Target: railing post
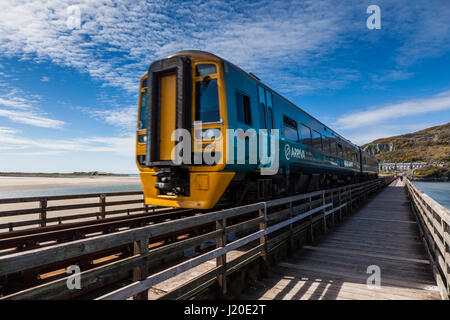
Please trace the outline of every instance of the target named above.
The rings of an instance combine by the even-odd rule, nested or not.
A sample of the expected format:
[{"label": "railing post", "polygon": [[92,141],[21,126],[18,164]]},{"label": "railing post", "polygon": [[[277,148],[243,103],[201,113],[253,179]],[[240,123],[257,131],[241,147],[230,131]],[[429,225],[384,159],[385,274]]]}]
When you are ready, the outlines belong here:
[{"label": "railing post", "polygon": [[446,222],[443,217],[440,216],[441,220],[442,232],[443,245],[444,253],[443,251],[444,266],[444,270],[441,271],[443,271],[446,282],[446,287],[447,293],[448,294],[450,299],[450,286],[449,281],[450,283],[449,274],[448,258],[449,254],[448,250],[449,244],[447,243],[446,236],[447,230],[446,226]]},{"label": "railing post", "polygon": [[353,210],[353,205],[352,192],[352,188],[353,187],[349,186],[349,198],[350,208],[350,212],[349,212],[350,214]]},{"label": "railing post", "polygon": [[[326,210],[325,207],[322,211],[321,209],[323,216],[322,224],[323,232],[326,233],[327,231],[327,224],[326,217],[325,212],[326,214]],[[326,205],[325,204],[325,191],[322,191],[322,206]]]},{"label": "railing post", "polygon": [[[331,198],[332,208],[333,210],[336,206],[335,205],[335,194],[334,196],[335,190],[333,190],[333,192],[332,190],[330,196]],[[331,222],[333,229],[335,225],[335,215],[338,213],[335,211],[333,211],[331,218]]]},{"label": "railing post", "polygon": [[100,197],[100,215],[102,219],[104,219],[106,215],[106,196],[103,194],[101,194]]},{"label": "railing post", "polygon": [[[226,275],[226,253],[216,258],[216,267],[222,267],[222,271],[217,277],[217,281],[219,289],[219,296],[223,297],[227,294]],[[216,239],[216,248],[224,247],[227,241],[226,224],[226,219],[224,218],[221,220],[216,221],[216,230],[220,230],[223,232]]]},{"label": "railing post", "polygon": [[[293,231],[293,225],[291,222],[289,225],[289,247],[291,255],[294,250],[294,246]],[[289,203],[289,210],[290,208],[289,215],[289,219],[292,219],[294,216],[293,208],[293,204],[291,200]]]},{"label": "railing post", "polygon": [[[133,280],[134,282],[138,281],[142,281],[148,277],[148,261],[145,259],[141,264],[133,269]],[[138,241],[133,242],[133,255],[144,254],[149,251],[149,241],[148,237]],[[133,300],[148,300],[148,290],[139,293],[133,296]]]},{"label": "railing post", "polygon": [[[266,275],[268,270],[267,251],[267,239],[265,235],[259,238],[261,247],[262,245],[261,256],[261,271],[262,275]],[[266,229],[267,225],[267,210],[266,203],[264,203],[264,209],[258,209],[259,217],[263,217],[262,223],[261,221],[259,225],[259,230],[261,231]]]},{"label": "railing post", "polygon": [[40,202],[40,213],[39,218],[41,221],[40,223],[41,227],[45,227],[47,222],[47,199],[41,199]]},{"label": "railing post", "polygon": [[[309,232],[310,243],[312,243],[314,242],[314,238],[313,221],[313,215],[310,215],[309,218],[310,221]],[[309,197],[309,210],[307,211],[311,211],[312,209],[312,205],[311,203],[312,199],[313,198]]]},{"label": "railing post", "polygon": [[[341,188],[338,188],[338,193],[339,205],[342,205],[341,192]],[[342,206],[339,210],[339,221],[342,221]]]}]

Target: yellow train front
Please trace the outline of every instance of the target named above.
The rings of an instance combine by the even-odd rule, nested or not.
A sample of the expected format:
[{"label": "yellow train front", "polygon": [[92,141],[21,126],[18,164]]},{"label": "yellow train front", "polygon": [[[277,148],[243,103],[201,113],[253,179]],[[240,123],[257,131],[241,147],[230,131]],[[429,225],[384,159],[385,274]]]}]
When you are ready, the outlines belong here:
[{"label": "yellow train front", "polygon": [[[205,209],[213,207],[223,194],[235,174],[231,172],[223,172],[225,165],[222,160],[207,164],[194,160],[195,153],[200,155],[210,141],[215,141],[213,149],[209,151],[225,160],[223,144],[228,121],[227,117],[224,87],[224,82],[221,59],[211,54],[194,51],[183,51],[153,63],[141,80],[140,87],[138,126],[136,146],[137,162],[140,173],[146,204],[162,206]],[[186,161],[174,164],[175,141],[172,136],[177,129],[185,129],[192,134],[192,161]],[[213,132],[222,138],[208,140],[204,132]]]},{"label": "yellow train front", "polygon": [[[378,163],[373,157],[265,85],[255,76],[244,71],[231,63],[212,54],[200,51],[181,51],[153,63],[141,80],[136,148],[136,160],[140,173],[146,204],[173,207],[208,209],[220,204],[241,204],[368,180],[376,178],[378,173]],[[240,134],[238,130],[242,133],[257,132],[257,141]],[[273,167],[268,176],[264,172],[268,166]],[[264,162],[266,150],[271,162]],[[245,145],[239,149],[239,141]]]}]

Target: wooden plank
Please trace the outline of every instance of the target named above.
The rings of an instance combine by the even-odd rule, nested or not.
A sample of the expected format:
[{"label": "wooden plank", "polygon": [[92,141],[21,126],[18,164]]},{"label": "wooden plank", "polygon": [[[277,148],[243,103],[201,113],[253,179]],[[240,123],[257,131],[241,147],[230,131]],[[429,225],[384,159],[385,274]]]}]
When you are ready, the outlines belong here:
[{"label": "wooden plank", "polygon": [[[332,269],[314,267],[312,268],[308,267],[304,267],[293,264],[283,262],[279,264],[279,268],[293,269],[303,273],[306,272],[317,274],[318,277],[322,277],[326,279],[345,279],[351,282],[358,281],[362,281],[366,283],[368,275],[358,275],[354,273],[342,272]],[[412,288],[424,290],[438,291],[437,286],[433,283],[428,282],[410,281],[412,280],[405,281],[401,279],[386,277],[385,275],[381,280],[383,285],[396,286],[408,288]]]},{"label": "wooden plank", "polygon": [[[312,299],[316,300],[321,299],[336,299],[340,296],[346,299],[350,298],[357,299],[374,299],[378,300],[391,299],[436,299],[436,291],[431,291],[397,287],[394,291],[390,286],[382,286],[376,289],[369,289],[364,281],[357,282],[335,279],[326,279],[318,278],[317,274],[290,272],[288,276],[284,276],[275,269],[274,275],[263,282],[265,286],[275,289],[271,296],[262,290],[260,292],[268,298],[275,298],[274,292],[278,294],[278,298],[291,300],[296,299],[306,300]],[[281,279],[275,275],[283,276]]]},{"label": "wooden plank", "polygon": [[388,259],[401,261],[418,262],[416,263],[430,264],[429,260],[421,259],[409,258],[403,257],[386,255],[369,253],[367,252],[338,249],[334,249],[321,247],[308,246],[304,246],[303,248],[311,250],[315,250],[336,253],[350,255],[355,255],[371,257]]}]

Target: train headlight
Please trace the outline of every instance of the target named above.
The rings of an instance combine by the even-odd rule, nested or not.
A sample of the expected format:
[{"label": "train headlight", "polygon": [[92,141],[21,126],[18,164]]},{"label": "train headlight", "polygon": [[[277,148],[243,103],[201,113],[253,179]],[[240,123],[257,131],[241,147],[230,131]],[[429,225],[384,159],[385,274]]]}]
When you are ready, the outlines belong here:
[{"label": "train headlight", "polygon": [[146,134],[144,135],[138,135],[138,142],[141,143],[146,143],[147,141],[147,136]]},{"label": "train headlight", "polygon": [[217,139],[221,136],[221,132],[220,129],[203,129],[201,132],[201,138],[205,140]]}]

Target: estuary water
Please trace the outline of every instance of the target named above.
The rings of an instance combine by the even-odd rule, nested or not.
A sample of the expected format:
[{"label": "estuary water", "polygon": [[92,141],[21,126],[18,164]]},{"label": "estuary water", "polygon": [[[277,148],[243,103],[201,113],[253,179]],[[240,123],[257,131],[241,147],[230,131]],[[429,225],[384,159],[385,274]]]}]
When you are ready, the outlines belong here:
[{"label": "estuary water", "polygon": [[413,183],[422,191],[446,208],[450,209],[450,182],[424,182],[414,181]]},{"label": "estuary water", "polygon": [[93,194],[98,193],[117,192],[142,191],[142,187],[141,184],[120,184],[118,185],[88,186],[79,187],[57,188],[45,188],[41,189],[21,190],[4,191],[0,191],[0,199],[9,198],[29,197],[52,196],[62,195],[85,194]]}]

